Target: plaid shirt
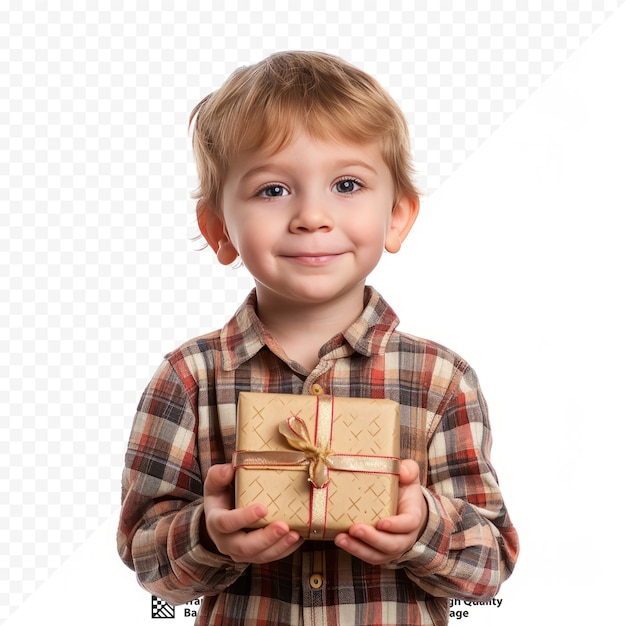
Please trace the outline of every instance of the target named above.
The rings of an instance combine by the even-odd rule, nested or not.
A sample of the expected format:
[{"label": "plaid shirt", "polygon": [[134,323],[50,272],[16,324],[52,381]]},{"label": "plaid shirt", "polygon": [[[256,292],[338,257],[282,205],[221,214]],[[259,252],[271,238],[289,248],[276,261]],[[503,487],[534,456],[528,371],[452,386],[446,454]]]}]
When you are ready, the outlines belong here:
[{"label": "plaid shirt", "polygon": [[[123,500],[117,545],[123,561],[136,572],[140,584],[152,593],[175,604],[205,596],[196,624],[260,625],[341,624],[377,626],[404,624],[448,624],[448,596],[481,601],[492,597],[511,572],[518,553],[517,534],[509,519],[489,457],[491,439],[486,406],[473,370],[462,359],[442,346],[395,331],[399,319],[377,292],[368,287],[368,302],[357,322],[321,347],[319,363],[311,373],[287,357],[255,315],[255,291],[222,330],[192,340],[167,356],[142,397],[131,432],[123,478]],[[371,566],[337,548],[332,542],[307,542],[290,557],[262,565],[240,564],[202,545],[200,529],[203,523],[203,481],[211,464],[229,462],[234,451],[237,397],[240,391],[309,394],[313,384],[336,396],[388,398],[401,404],[401,457],[417,460],[429,511],[426,529],[412,549],[388,566]]]}]

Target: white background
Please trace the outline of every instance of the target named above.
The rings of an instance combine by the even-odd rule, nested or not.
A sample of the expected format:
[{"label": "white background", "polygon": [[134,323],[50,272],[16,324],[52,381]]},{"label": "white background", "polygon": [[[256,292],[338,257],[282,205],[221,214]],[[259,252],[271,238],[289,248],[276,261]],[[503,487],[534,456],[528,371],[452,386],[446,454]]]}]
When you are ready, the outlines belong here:
[{"label": "white background", "polygon": [[477,370],[490,407],[494,436],[494,463],[523,546],[517,569],[500,593],[502,607],[471,608],[463,626],[549,624],[620,624],[613,612],[623,581],[614,573],[623,561],[620,493],[624,364],[624,212],[626,11],[622,2],[597,3],[593,11],[578,3],[510,3],[468,2],[462,11],[448,3],[393,2],[390,11],[364,1],[337,9],[337,2],[305,11],[292,2],[208,4],[191,3],[174,11],[168,2],[146,9],[113,2],[88,11],[75,3],[20,4],[20,8],[0,10],[0,113],[0,245],[2,409],[0,511],[0,618],[9,626],[61,621],[65,624],[150,624],[150,600],[116,556],[115,532],[124,449],[136,404],[162,355],[186,339],[222,325],[251,287],[244,269],[219,268],[209,251],[197,252],[191,194],[196,182],[186,125],[190,109],[237,67],[284,48],[320,49],[339,54],[376,76],[399,102],[411,124],[420,186],[427,192],[414,230],[399,256],[386,256],[371,279],[401,316],[403,330],[444,343],[464,356]]}]

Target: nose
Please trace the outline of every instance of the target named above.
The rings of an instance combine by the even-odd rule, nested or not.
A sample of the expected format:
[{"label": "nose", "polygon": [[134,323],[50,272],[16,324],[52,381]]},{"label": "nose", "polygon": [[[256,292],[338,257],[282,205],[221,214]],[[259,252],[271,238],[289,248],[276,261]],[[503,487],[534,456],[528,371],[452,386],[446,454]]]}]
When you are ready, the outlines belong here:
[{"label": "nose", "polygon": [[322,198],[302,195],[294,204],[294,212],[289,227],[290,231],[295,233],[302,232],[329,231],[333,229],[334,225],[334,221]]}]

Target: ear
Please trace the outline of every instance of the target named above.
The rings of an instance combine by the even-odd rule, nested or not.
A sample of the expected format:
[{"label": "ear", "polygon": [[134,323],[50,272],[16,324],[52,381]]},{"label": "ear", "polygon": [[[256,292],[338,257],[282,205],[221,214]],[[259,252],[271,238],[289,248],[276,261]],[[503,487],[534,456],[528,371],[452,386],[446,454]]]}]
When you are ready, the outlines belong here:
[{"label": "ear", "polygon": [[420,204],[418,198],[409,198],[403,195],[392,210],[391,220],[385,241],[385,249],[391,253],[397,253],[400,249],[403,242],[408,235],[419,213]]},{"label": "ear", "polygon": [[238,253],[230,240],[227,230],[222,219],[213,208],[213,207],[199,201],[196,209],[198,225],[203,236],[216,255],[219,262],[224,265],[229,265],[237,259]]}]

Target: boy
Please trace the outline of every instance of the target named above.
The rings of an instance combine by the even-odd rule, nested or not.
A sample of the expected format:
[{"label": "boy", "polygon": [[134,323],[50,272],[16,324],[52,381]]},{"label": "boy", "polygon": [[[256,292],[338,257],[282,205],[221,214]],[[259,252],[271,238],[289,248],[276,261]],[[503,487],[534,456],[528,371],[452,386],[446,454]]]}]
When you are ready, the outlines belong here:
[{"label": "boy", "polygon": [[[489,457],[491,441],[485,404],[473,371],[461,358],[439,345],[397,332],[398,319],[379,294],[364,283],[385,250],[397,253],[417,217],[420,197],[412,182],[407,124],[397,106],[372,78],[337,58],[322,53],[290,52],[276,54],[256,65],[235,72],[222,88],[195,107],[193,140],[200,178],[197,213],[200,231],[223,265],[240,259],[254,277],[256,288],[223,329],[191,341],[167,356],[142,397],[131,434],[123,479],[123,502],[118,538],[120,555],[146,589],[170,602],[181,603],[205,596],[196,624],[436,624],[448,623],[448,597],[482,600],[492,597],[511,572],[517,556],[517,535],[509,519]],[[400,403],[402,463],[397,515],[382,519],[375,527],[357,523],[330,542],[304,541],[281,520],[255,531],[245,530],[268,512],[261,504],[233,510],[231,457],[234,450],[236,405],[239,391],[387,398]]]}]

